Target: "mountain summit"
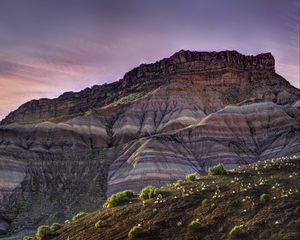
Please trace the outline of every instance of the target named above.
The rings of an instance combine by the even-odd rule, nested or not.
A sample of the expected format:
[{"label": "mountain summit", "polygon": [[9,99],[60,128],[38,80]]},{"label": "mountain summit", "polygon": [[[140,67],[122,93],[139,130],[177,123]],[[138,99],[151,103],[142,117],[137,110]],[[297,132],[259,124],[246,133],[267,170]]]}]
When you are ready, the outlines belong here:
[{"label": "mountain summit", "polygon": [[187,173],[194,172],[205,174],[209,166],[221,163],[230,168],[262,160],[299,153],[300,145],[300,90],[293,87],[282,77],[275,72],[275,60],[269,52],[255,56],[246,56],[235,51],[209,52],[197,52],[181,50],[170,57],[151,64],[143,64],[127,73],[117,82],[92,87],[76,93],[68,92],[54,99],[31,100],[10,113],[0,124],[0,230],[5,233],[9,222],[11,232],[22,230],[20,226],[31,227],[44,222],[62,221],[80,210],[91,211],[100,207],[107,196],[124,189],[132,189],[135,193],[147,185],[162,185],[184,177]]},{"label": "mountain summit", "polygon": [[[233,85],[250,84],[255,79],[261,82],[261,86],[267,80],[272,84],[283,84],[288,85],[288,83],[275,74],[275,61],[271,53],[266,53],[255,56],[246,56],[234,51],[210,52],[195,52],[182,50],[169,57],[152,64],[143,64],[124,75],[123,79],[110,84],[98,85],[92,87],[76,93],[68,92],[55,99],[47,99],[33,100],[24,104],[18,109],[7,116],[1,123],[2,125],[14,122],[26,123],[27,122],[36,122],[68,115],[79,114],[91,109],[102,107],[119,99],[131,93],[142,90],[148,92],[161,85],[167,84],[172,79],[182,80],[183,85],[192,82],[205,88],[212,86],[220,87]],[[257,76],[259,72],[262,76]]]}]

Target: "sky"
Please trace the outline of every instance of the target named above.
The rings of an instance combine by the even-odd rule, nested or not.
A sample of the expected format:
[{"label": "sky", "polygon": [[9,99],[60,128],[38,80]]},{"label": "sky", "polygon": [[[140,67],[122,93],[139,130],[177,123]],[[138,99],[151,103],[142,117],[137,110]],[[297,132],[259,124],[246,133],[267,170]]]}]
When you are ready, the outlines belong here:
[{"label": "sky", "polygon": [[189,0],[153,0],[149,1],[139,0],[13,0],[0,0],[0,119],[4,118],[9,112],[14,110],[26,101],[33,99],[57,97],[65,91],[78,91],[96,84],[101,84],[116,81],[122,78],[125,73],[142,63],[150,63],[169,56],[182,49],[188,50],[207,51],[235,50],[248,55],[254,55],[264,52],[271,52],[276,60],[276,71],[298,88],[300,87],[299,72],[299,58],[300,4],[299,0]]}]

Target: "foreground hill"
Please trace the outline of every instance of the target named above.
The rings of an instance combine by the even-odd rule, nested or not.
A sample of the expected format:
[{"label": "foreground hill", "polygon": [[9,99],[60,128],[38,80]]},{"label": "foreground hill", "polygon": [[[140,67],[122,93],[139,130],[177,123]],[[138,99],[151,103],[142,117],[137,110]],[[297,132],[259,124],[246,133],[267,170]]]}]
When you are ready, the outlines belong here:
[{"label": "foreground hill", "polygon": [[[113,240],[128,239],[129,230],[139,224],[143,231],[141,237],[132,239],[194,239],[270,239],[293,240],[300,239],[300,156],[294,156],[256,163],[230,171],[225,175],[202,176],[193,181],[187,179],[180,184],[171,184],[162,188],[165,193],[157,198],[143,201],[137,198],[133,198],[130,203],[97,211],[89,214],[72,223],[66,224],[50,239],[63,240],[67,239],[74,240],[90,239]],[[228,234],[236,226],[240,226],[240,234]],[[99,229],[94,226],[99,220],[103,220],[103,224]],[[201,224],[195,227],[189,225],[193,220]]]},{"label": "foreground hill", "polygon": [[117,82],[92,87],[76,93],[68,92],[55,99],[32,100],[11,113],[0,123],[0,233],[17,232],[25,228],[35,228],[38,224],[56,221],[61,222],[79,210],[90,211],[100,208],[106,197],[125,188],[130,188],[136,193],[146,185],[163,185],[174,181],[191,172],[206,174],[207,168],[221,161],[228,169],[262,160],[299,153],[300,145],[300,90],[293,87],[283,78],[275,72],[275,60],[269,52],[255,56],[246,56],[235,51],[205,52],[179,51],[170,57],[151,64],[143,64],[127,73]]}]

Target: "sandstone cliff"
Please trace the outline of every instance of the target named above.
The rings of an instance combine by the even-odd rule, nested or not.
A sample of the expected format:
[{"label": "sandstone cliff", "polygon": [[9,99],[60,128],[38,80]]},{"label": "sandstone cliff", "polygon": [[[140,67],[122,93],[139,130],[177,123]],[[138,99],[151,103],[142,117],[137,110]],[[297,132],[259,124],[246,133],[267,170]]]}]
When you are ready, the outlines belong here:
[{"label": "sandstone cliff", "polygon": [[[288,83],[275,74],[275,61],[273,57],[270,53],[262,54],[255,56],[246,56],[234,51],[212,52],[194,52],[182,50],[176,53],[169,58],[164,59],[153,64],[143,64],[129,72],[125,74],[124,78],[114,83],[94,86],[77,93],[68,92],[55,99],[47,99],[33,100],[24,104],[15,111],[10,113],[1,123],[3,125],[14,122],[25,123],[37,122],[54,118],[65,117],[68,115],[81,114],[89,110],[104,106],[131,93],[149,91],[157,87],[168,83],[168,79],[180,79],[183,86],[186,81],[200,85],[204,88],[208,86],[228,86],[236,84],[242,86],[246,84],[253,83],[261,85],[283,85],[288,86]],[[259,80],[259,84],[254,82]],[[278,91],[273,94],[277,95]]]}]

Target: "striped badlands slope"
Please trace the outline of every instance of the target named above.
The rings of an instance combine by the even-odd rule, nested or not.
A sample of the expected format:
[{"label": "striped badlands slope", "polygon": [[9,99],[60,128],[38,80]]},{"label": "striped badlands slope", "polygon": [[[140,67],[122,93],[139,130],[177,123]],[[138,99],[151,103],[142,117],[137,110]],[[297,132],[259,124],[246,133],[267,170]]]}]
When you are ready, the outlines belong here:
[{"label": "striped badlands slope", "polygon": [[277,105],[271,102],[247,104],[239,106],[228,106],[217,112],[209,115],[195,124],[189,126],[185,128],[168,133],[144,138],[127,145],[124,152],[114,162],[110,168],[108,182],[108,195],[122,189],[127,188],[138,190],[142,187],[149,184],[154,185],[159,185],[170,182],[183,177],[188,173],[193,172],[203,173],[212,165],[223,162],[226,167],[230,168],[260,160],[299,153],[300,151],[300,109],[296,107],[286,107]]}]

